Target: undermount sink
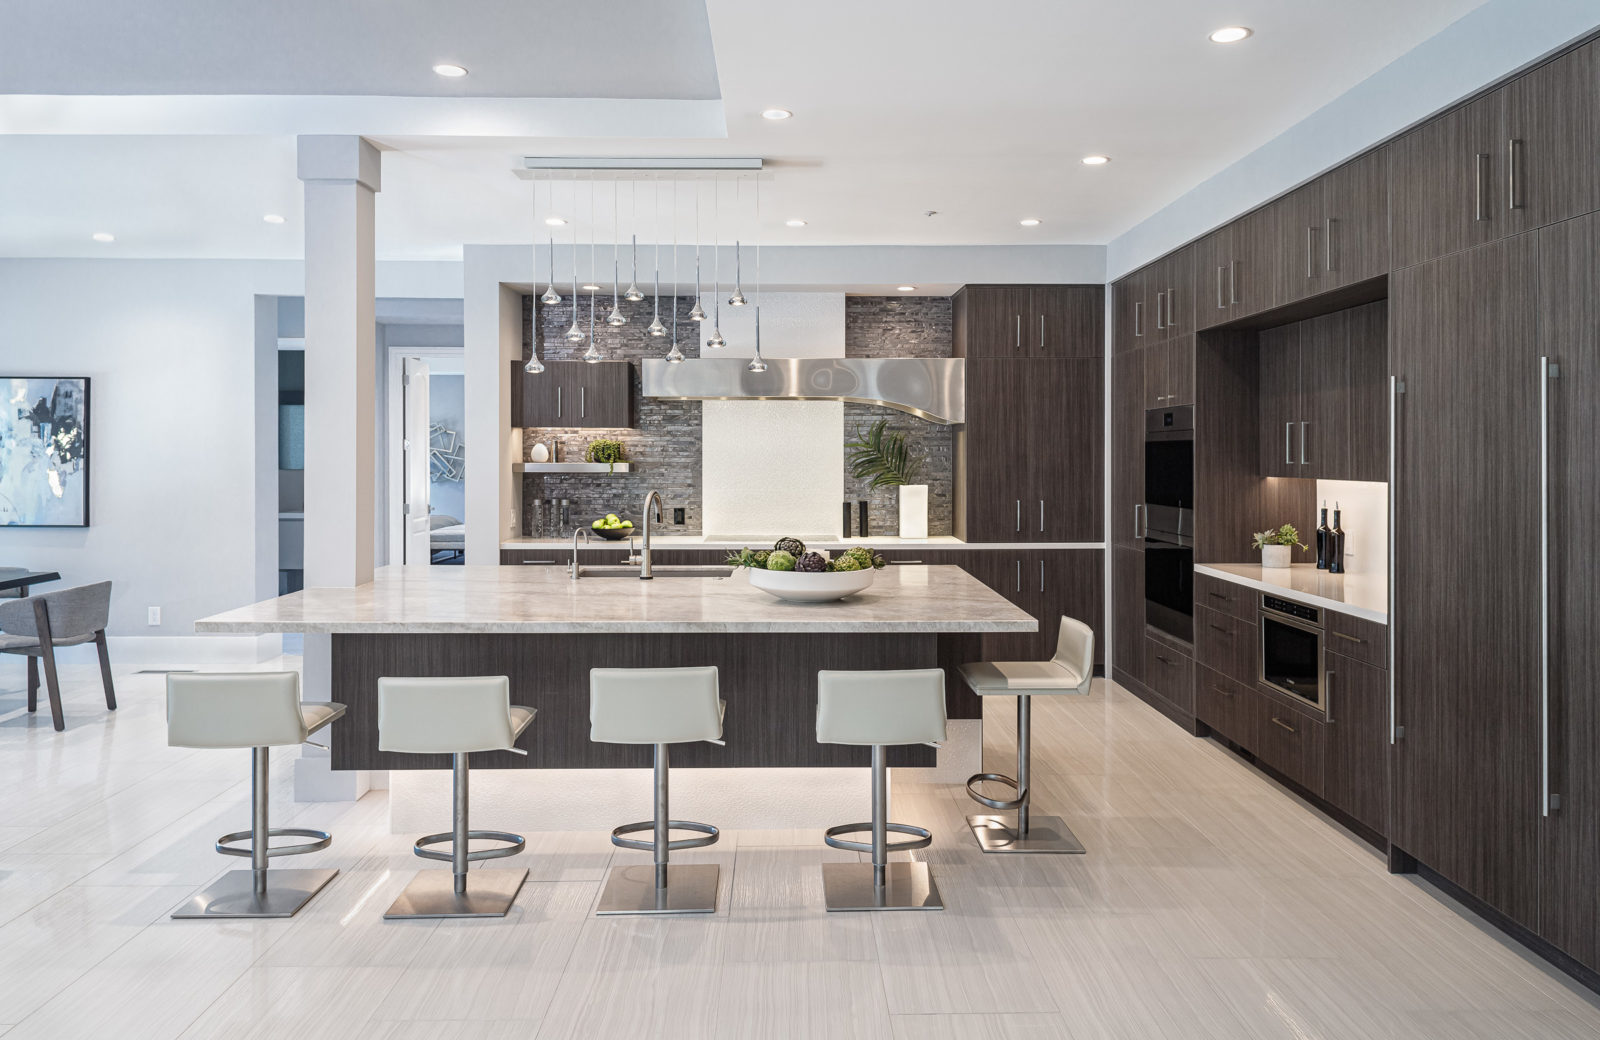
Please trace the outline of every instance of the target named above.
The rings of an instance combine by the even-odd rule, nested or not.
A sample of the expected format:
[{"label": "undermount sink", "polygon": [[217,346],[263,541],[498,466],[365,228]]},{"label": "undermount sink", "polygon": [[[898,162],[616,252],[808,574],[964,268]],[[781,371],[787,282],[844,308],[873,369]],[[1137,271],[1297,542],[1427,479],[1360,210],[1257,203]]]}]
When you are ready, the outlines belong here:
[{"label": "undermount sink", "polygon": [[[733,567],[708,565],[655,565],[652,569],[653,579],[664,578],[703,578],[716,579],[730,577],[733,572]],[[581,570],[581,577],[612,578],[630,578],[639,580],[640,567],[633,565],[604,565],[594,566],[584,565]]]}]

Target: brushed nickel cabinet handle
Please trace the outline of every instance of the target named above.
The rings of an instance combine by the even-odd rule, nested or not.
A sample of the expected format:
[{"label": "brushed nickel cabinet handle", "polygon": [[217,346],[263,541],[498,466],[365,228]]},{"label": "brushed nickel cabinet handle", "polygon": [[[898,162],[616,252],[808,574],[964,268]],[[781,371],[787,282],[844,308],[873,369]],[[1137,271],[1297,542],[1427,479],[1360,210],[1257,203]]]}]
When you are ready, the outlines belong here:
[{"label": "brushed nickel cabinet handle", "polygon": [[1135,301],[1133,315],[1134,337],[1143,337],[1142,314],[1143,301]]},{"label": "brushed nickel cabinet handle", "polygon": [[1332,669],[1325,672],[1324,691],[1324,710],[1327,722],[1332,723],[1334,719],[1331,705],[1332,701],[1331,697],[1335,673]]},{"label": "brushed nickel cabinet handle", "polygon": [[1514,138],[1508,141],[1508,209],[1514,211],[1523,207],[1519,195],[1519,163],[1522,141]]},{"label": "brushed nickel cabinet handle", "polygon": [[1045,563],[1041,558],[1039,565],[1039,590],[1042,594],[1046,591],[1045,578]]},{"label": "brushed nickel cabinet handle", "polygon": [[1234,696],[1234,692],[1216,684],[1210,684],[1212,690],[1226,697],[1230,697]]},{"label": "brushed nickel cabinet handle", "polygon": [[1308,464],[1306,453],[1306,440],[1307,428],[1309,424],[1306,420],[1299,423],[1300,429],[1300,464],[1304,465]]},{"label": "brushed nickel cabinet handle", "polygon": [[1020,313],[1016,317],[1015,349],[1020,350],[1020,326],[1021,322]]},{"label": "brushed nickel cabinet handle", "polygon": [[1398,725],[1396,687],[1398,627],[1396,588],[1398,583],[1397,560],[1397,530],[1399,507],[1398,461],[1400,446],[1397,438],[1399,398],[1404,391],[1405,383],[1399,376],[1390,376],[1388,408],[1388,485],[1391,490],[1388,505],[1388,542],[1387,651],[1387,679],[1388,719],[1390,731],[1390,745],[1394,746],[1400,738],[1403,729]]},{"label": "brushed nickel cabinet handle", "polygon": [[1233,630],[1217,625],[1213,623],[1209,623],[1209,627],[1230,637],[1230,638],[1236,634]]},{"label": "brushed nickel cabinet handle", "polygon": [[580,418],[586,418],[586,387],[580,387]]},{"label": "brushed nickel cabinet handle", "polygon": [[1335,631],[1331,633],[1335,636],[1357,644],[1362,644],[1366,643],[1366,639],[1353,636],[1342,632]]},{"label": "brushed nickel cabinet handle", "polygon": [[1039,500],[1039,530],[1042,534],[1045,530],[1045,500]]},{"label": "brushed nickel cabinet handle", "polygon": [[1175,312],[1174,304],[1176,292],[1175,288],[1170,287],[1167,291],[1167,327],[1171,328],[1176,327]]},{"label": "brushed nickel cabinet handle", "polygon": [[1231,305],[1237,305],[1239,302],[1237,291],[1237,276],[1238,260],[1232,260],[1229,265],[1229,301]]},{"label": "brushed nickel cabinet handle", "polygon": [[1140,520],[1143,509],[1143,505],[1139,503],[1135,503],[1133,507],[1133,538],[1138,539],[1142,537]]},{"label": "brushed nickel cabinet handle", "polygon": [[1559,368],[1547,355],[1539,358],[1539,423],[1540,603],[1540,671],[1541,785],[1541,815],[1546,817],[1559,806],[1559,795],[1551,792],[1550,699],[1549,522],[1549,381],[1559,376]]},{"label": "brushed nickel cabinet handle", "polygon": [[1333,226],[1335,222],[1335,218],[1327,217],[1324,222],[1324,264],[1325,270],[1331,273],[1335,270],[1333,255]]},{"label": "brushed nickel cabinet handle", "polygon": [[1485,173],[1485,168],[1490,157],[1489,153],[1477,153],[1474,160],[1475,164],[1475,221],[1480,222],[1489,220],[1486,210],[1484,189]]},{"label": "brushed nickel cabinet handle", "polygon": [[1020,499],[1016,501],[1016,514],[1015,529],[1019,534],[1021,529],[1020,524]]},{"label": "brushed nickel cabinet handle", "polygon": [[1164,292],[1158,291],[1155,298],[1156,312],[1156,328],[1160,330],[1165,328],[1164,315]]},{"label": "brushed nickel cabinet handle", "polygon": [[1156,657],[1157,660],[1164,664],[1171,665],[1173,662],[1169,659],[1163,655],[1157,654]]},{"label": "brushed nickel cabinet handle", "polygon": [[1223,279],[1225,266],[1218,266],[1216,269],[1216,297],[1218,309],[1226,309],[1226,304],[1223,297]]},{"label": "brushed nickel cabinet handle", "polygon": [[1291,733],[1297,732],[1294,727],[1276,716],[1272,716],[1271,721],[1275,724]]},{"label": "brushed nickel cabinet handle", "polygon": [[1315,254],[1314,243],[1314,237],[1317,230],[1314,226],[1308,226],[1306,230],[1306,246],[1305,250],[1306,266],[1306,275],[1308,279],[1315,277],[1314,258]]},{"label": "brushed nickel cabinet handle", "polygon": [[1214,591],[1208,591],[1207,595],[1215,598],[1227,600],[1232,596]]},{"label": "brushed nickel cabinet handle", "polygon": [[1015,588],[1017,593],[1020,594],[1021,589],[1020,564],[1020,559],[1016,563],[1016,584]]},{"label": "brushed nickel cabinet handle", "polygon": [[1285,464],[1293,466],[1294,462],[1292,452],[1292,438],[1293,422],[1285,422]]},{"label": "brushed nickel cabinet handle", "polygon": [[563,405],[562,389],[559,385],[557,388],[557,416],[558,418],[562,417]]},{"label": "brushed nickel cabinet handle", "polygon": [[1039,317],[1039,347],[1042,349],[1045,345],[1045,316],[1042,312]]}]

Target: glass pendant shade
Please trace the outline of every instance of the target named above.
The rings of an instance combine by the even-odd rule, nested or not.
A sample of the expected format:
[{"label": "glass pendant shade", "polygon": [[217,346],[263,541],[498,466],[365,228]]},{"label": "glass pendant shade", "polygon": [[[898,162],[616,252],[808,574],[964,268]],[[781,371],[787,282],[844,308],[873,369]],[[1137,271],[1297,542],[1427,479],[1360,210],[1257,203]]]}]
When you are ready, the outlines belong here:
[{"label": "glass pendant shade", "polygon": [[547,306],[553,306],[560,303],[562,298],[556,291],[553,284],[554,271],[553,254],[553,235],[550,239],[549,251],[550,269],[550,284],[546,291],[541,298],[541,302]]},{"label": "glass pendant shade", "polygon": [[675,341],[670,350],[666,356],[667,361],[674,364],[683,362],[686,358]]},{"label": "glass pendant shade", "polygon": [[623,298],[631,302],[640,302],[645,298],[645,294],[637,287],[637,238],[635,234],[632,238],[632,261],[633,275],[630,281],[630,285],[624,293]]},{"label": "glass pendant shade", "polygon": [[545,372],[545,367],[535,353],[524,365],[524,371],[528,374],[539,374]]},{"label": "glass pendant shade", "polygon": [[714,326],[711,336],[706,342],[707,348],[716,349],[726,346],[726,342],[720,332],[720,328]]},{"label": "glass pendant shade", "polygon": [[592,339],[582,358],[586,363],[595,364],[603,359]]}]

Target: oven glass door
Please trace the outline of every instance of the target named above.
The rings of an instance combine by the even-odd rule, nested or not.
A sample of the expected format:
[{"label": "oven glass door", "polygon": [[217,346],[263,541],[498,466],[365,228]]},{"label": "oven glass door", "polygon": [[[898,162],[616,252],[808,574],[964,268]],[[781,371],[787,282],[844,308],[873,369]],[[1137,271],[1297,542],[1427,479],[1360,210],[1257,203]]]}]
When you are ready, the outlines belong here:
[{"label": "oven glass door", "polygon": [[1178,639],[1193,642],[1193,549],[1147,537],[1145,544],[1145,582],[1146,616],[1148,624]]},{"label": "oven glass door", "polygon": [[1261,647],[1261,678],[1264,683],[1280,691],[1302,699],[1320,709],[1323,701],[1321,659],[1322,655],[1322,634],[1320,630],[1299,625],[1275,615],[1264,612],[1260,615]]}]

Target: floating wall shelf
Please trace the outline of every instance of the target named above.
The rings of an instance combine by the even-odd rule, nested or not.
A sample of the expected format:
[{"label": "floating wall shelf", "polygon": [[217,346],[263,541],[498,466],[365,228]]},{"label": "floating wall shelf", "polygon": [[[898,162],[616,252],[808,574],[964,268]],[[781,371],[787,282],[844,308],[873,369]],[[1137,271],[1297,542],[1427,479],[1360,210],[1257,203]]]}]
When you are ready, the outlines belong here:
[{"label": "floating wall shelf", "polygon": [[542,463],[524,462],[513,465],[513,472],[530,473],[575,474],[608,474],[614,472],[619,474],[631,472],[631,463],[619,462],[614,464],[581,462],[573,463],[556,463],[548,462]]}]

